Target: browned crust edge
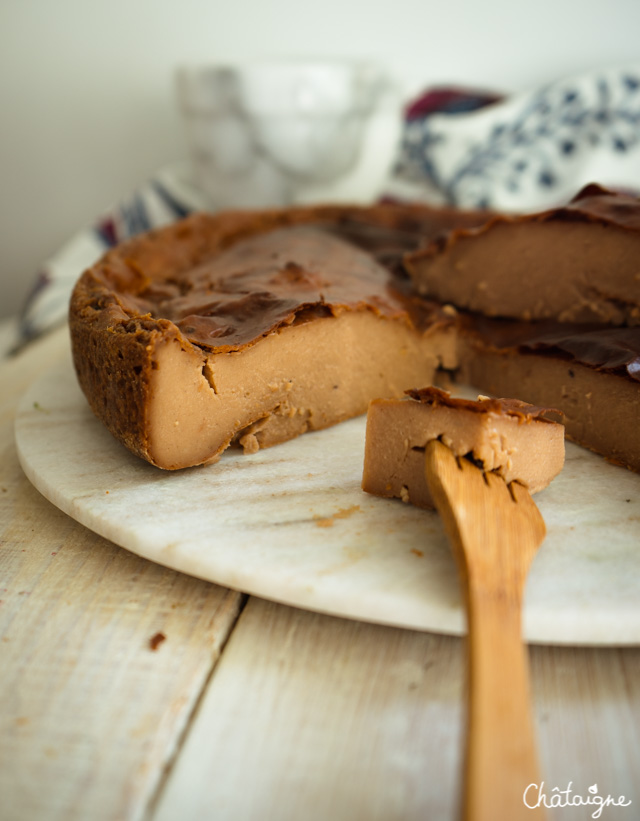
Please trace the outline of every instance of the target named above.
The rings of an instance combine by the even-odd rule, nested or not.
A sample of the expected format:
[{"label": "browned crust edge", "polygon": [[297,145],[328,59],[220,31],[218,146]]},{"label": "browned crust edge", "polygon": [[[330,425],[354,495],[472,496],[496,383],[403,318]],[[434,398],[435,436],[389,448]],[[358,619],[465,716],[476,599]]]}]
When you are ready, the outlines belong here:
[{"label": "browned crust edge", "polygon": [[[411,399],[433,407],[444,406],[455,409],[461,409],[476,413],[489,413],[516,417],[522,422],[538,421],[557,425],[563,416],[562,412],[554,408],[539,406],[524,402],[518,399],[479,397],[477,401],[452,396],[449,392],[436,387],[431,386],[420,389],[412,389],[405,392]],[[558,420],[550,419],[550,415],[558,416]]]},{"label": "browned crust edge", "polygon": [[432,239],[422,247],[405,255],[405,261],[409,270],[414,265],[448,251],[461,240],[482,235],[492,231],[497,225],[510,225],[526,223],[565,222],[580,222],[614,226],[622,230],[640,234],[640,200],[632,196],[619,194],[608,190],[592,182],[583,188],[567,205],[537,213],[512,215],[504,214],[494,214],[481,225],[468,227],[457,227]]},{"label": "browned crust edge", "polygon": [[85,321],[75,313],[71,335],[72,356],[79,383],[94,414],[103,422],[110,432],[135,454],[150,462],[147,423],[144,411],[149,391],[155,346],[161,334],[161,330],[145,328],[142,322],[133,320],[119,324],[112,328],[99,328],[92,320]]}]

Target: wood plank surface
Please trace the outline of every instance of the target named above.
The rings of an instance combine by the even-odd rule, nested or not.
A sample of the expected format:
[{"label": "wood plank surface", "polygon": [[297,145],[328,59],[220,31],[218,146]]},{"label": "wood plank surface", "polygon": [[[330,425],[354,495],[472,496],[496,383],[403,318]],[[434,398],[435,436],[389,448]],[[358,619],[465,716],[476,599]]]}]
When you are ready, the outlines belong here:
[{"label": "wood plank surface", "polygon": [[241,595],[164,568],[137,557],[88,531],[52,506],[28,483],[19,466],[13,442],[12,417],[17,398],[39,372],[66,348],[64,330],[1,366],[0,375],[4,391],[0,416],[0,813],[2,821],[133,819],[141,817],[179,745],[198,700],[245,599]]},{"label": "wood plank surface", "polygon": [[[460,810],[465,640],[340,620],[251,599],[243,612],[203,700],[198,715],[151,818],[155,821],[189,820],[298,821],[381,821],[421,819],[455,821]],[[603,818],[635,819],[640,805],[640,649],[531,648],[532,694],[544,785],[548,798],[573,784],[573,795],[590,796],[589,787],[597,784],[600,796],[625,796],[632,806],[603,808]],[[562,821],[590,818],[594,808],[565,806],[549,812]]]},{"label": "wood plank surface", "polygon": [[[538,744],[547,794],[551,798],[553,787],[564,790],[571,784],[575,793],[588,798],[590,786],[597,785],[600,796],[617,798],[622,795],[633,802],[630,807],[604,806],[599,818],[612,821],[630,821],[640,818],[640,648],[600,648],[534,647],[531,651],[531,673],[538,728]],[[591,818],[597,807],[569,806],[549,811],[548,820],[571,821]]]},{"label": "wood plank surface", "polygon": [[208,690],[153,818],[157,821],[177,819],[255,819],[281,821],[330,819],[336,821],[452,818],[461,745],[462,675],[460,641],[430,634],[365,624],[296,610],[252,598],[246,607]]}]

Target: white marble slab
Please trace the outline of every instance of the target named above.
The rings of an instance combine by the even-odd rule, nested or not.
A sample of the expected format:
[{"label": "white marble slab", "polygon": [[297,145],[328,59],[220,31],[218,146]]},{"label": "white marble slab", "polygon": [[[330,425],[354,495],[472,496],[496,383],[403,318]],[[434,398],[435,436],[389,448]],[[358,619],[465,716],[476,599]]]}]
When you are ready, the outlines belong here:
[{"label": "white marble slab", "polygon": [[[395,501],[371,497],[360,490],[364,435],[363,417],[247,457],[236,451],[225,453],[217,465],[174,473],[163,472],[130,455],[92,415],[76,383],[69,359],[35,383],[23,398],[16,418],[16,441],[21,463],[29,479],[51,502],[84,525],[137,554],[172,568],[259,596],[300,607],[368,621],[454,634],[465,632],[455,567],[438,516]],[[640,477],[569,443],[565,470],[550,487],[535,497],[548,526],[548,536],[535,561],[528,581],[524,619],[525,637],[534,643],[631,644],[640,643]]]}]

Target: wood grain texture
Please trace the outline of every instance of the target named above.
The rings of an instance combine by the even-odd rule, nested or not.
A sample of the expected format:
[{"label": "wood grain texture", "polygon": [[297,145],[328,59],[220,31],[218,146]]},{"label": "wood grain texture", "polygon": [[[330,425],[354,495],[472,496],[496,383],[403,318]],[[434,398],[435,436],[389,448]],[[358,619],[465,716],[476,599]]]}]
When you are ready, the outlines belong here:
[{"label": "wood grain texture", "polygon": [[142,815],[176,749],[244,600],[240,594],[173,572],[132,555],[83,528],[47,502],[26,480],[16,459],[11,421],[12,407],[26,384],[66,346],[64,332],[1,366],[0,378],[10,390],[3,397],[0,430],[0,812],[3,821],[38,819],[136,819]]},{"label": "wood grain texture", "polygon": [[[531,680],[537,729],[538,747],[546,793],[551,800],[554,788],[565,791],[570,785],[575,794],[589,797],[589,788],[596,784],[600,796],[626,797],[632,804],[627,807],[604,807],[600,818],[606,821],[630,821],[640,817],[640,648],[606,648],[596,649],[574,648],[530,647]],[[579,821],[591,818],[594,808],[568,806],[547,812],[550,820]]]},{"label": "wood grain texture", "polygon": [[391,821],[395,819],[452,819],[457,798],[457,775],[461,744],[462,666],[458,640],[425,633],[382,627],[314,614],[250,599],[200,707],[200,712],[153,817],[154,821],[180,819],[260,819],[266,821],[322,820],[343,821]]}]

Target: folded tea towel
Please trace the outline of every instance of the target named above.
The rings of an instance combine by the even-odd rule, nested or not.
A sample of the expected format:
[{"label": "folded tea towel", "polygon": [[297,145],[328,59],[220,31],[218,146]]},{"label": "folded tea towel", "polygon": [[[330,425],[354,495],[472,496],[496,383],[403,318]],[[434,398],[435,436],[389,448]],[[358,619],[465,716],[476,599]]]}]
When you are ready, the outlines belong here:
[{"label": "folded tea towel", "polygon": [[[528,92],[509,96],[456,88],[433,88],[406,106],[397,157],[383,191],[383,198],[520,212],[540,210],[567,202],[585,183],[594,182],[617,189],[640,191],[640,63],[584,73]],[[38,272],[19,322],[16,349],[65,320],[71,290],[79,275],[113,245],[145,230],[165,225],[195,210],[207,209],[207,199],[191,181],[188,166],[180,164],[160,170],[148,183],[132,193],[65,244]]]}]

